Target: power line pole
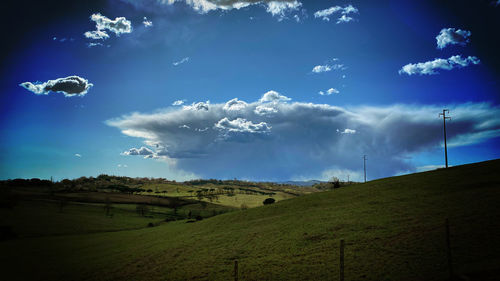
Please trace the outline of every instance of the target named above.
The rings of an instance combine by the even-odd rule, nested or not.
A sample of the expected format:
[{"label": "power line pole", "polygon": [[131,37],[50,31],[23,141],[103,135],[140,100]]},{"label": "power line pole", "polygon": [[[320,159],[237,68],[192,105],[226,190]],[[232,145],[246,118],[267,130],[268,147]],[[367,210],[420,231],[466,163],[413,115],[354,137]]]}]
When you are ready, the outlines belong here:
[{"label": "power line pole", "polygon": [[366,155],[363,156],[364,164],[364,181],[366,184],[366,159],[367,161]]},{"label": "power line pole", "polygon": [[446,131],[446,121],[447,119],[451,119],[451,117],[446,116],[446,113],[450,114],[448,109],[443,109],[443,112],[438,114],[440,117],[443,116],[443,120],[444,136],[444,142],[445,160],[445,167],[448,168],[448,164],[447,149]]}]

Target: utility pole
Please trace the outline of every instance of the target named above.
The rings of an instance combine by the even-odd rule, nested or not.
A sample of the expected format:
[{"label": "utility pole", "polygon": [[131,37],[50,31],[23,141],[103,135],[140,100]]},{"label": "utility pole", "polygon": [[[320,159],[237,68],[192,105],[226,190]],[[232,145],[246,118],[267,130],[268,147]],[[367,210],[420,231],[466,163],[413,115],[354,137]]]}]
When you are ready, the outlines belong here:
[{"label": "utility pole", "polygon": [[446,121],[447,119],[451,119],[451,117],[446,116],[446,112],[447,113],[449,114],[449,110],[444,108],[442,113],[439,113],[439,117],[443,117],[444,138],[444,142],[445,160],[445,167],[448,168],[448,164],[447,149],[446,131]]},{"label": "utility pole", "polygon": [[367,161],[366,155],[363,156],[364,164],[364,181],[366,184],[366,159]]}]

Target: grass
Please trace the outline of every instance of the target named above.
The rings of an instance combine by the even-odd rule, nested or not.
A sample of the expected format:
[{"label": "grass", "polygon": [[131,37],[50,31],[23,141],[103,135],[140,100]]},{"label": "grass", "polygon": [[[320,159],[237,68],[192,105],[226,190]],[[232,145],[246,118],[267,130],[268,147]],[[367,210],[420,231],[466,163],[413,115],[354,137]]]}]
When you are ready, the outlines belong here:
[{"label": "grass", "polygon": [[113,216],[107,216],[103,204],[88,204],[69,202],[60,210],[59,202],[53,201],[46,201],[30,200],[28,201],[20,201],[18,205],[13,209],[0,209],[1,224],[12,226],[12,230],[21,238],[39,236],[80,234],[142,228],[146,227],[149,223],[157,223],[164,220],[165,216],[155,213],[148,214],[150,217],[143,217],[135,212],[135,206],[117,205],[115,204],[110,212]]},{"label": "grass", "polygon": [[384,179],[321,193],[316,193],[278,202],[272,205],[228,213],[190,224],[178,221],[142,229],[88,234],[17,239],[0,242],[0,269],[5,280],[232,280],[233,260],[239,260],[239,280],[338,280],[338,247],[340,239],[346,240],[346,280],[447,280],[447,267],[444,222],[446,217],[450,219],[452,253],[456,272],[468,276],[470,280],[497,280],[500,261],[500,160],[491,161],[428,172]]},{"label": "grass", "polygon": [[[244,205],[248,208],[252,208],[262,206],[263,202],[266,198],[270,198],[270,196],[259,195],[249,194],[235,194],[234,196],[220,195],[217,200],[210,200],[206,198],[203,199],[203,201],[229,207],[233,207],[240,208]],[[280,192],[273,196],[276,201],[280,201],[296,197],[295,196]]]}]

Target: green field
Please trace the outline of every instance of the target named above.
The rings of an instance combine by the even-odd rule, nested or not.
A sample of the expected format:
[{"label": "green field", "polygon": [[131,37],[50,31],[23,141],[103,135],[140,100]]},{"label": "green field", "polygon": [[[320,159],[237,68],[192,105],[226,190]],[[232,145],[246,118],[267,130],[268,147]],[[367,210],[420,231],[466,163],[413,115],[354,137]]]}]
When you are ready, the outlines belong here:
[{"label": "green field", "polygon": [[[0,242],[0,267],[3,280],[233,280],[233,264],[236,259],[239,263],[239,280],[338,280],[339,246],[340,238],[346,240],[345,265],[346,280],[447,280],[448,273],[444,222],[447,217],[450,222],[452,255],[455,272],[472,280],[498,280],[500,268],[500,161],[496,160],[417,174],[388,178],[277,202],[276,204],[226,213],[192,223],[181,220],[133,230],[114,231],[118,228],[128,229],[148,222],[129,210],[130,220],[119,218],[115,228],[99,226],[106,217],[101,214],[94,216],[77,206],[73,220],[75,224],[89,223],[86,227],[72,229],[69,235],[53,235],[38,237],[23,237]],[[15,206],[10,212],[37,212],[29,206]],[[95,228],[105,232],[89,233]],[[116,211],[126,216],[127,210]],[[30,225],[28,220],[19,223]]]}]

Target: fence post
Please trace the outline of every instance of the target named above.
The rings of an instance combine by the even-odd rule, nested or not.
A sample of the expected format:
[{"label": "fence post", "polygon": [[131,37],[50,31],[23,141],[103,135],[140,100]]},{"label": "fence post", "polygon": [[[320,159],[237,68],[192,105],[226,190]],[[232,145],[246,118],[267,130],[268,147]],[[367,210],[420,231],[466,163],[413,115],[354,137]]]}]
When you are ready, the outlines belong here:
[{"label": "fence post", "polygon": [[238,262],[239,261],[235,260],[234,265],[234,280],[237,281],[238,281]]},{"label": "fence post", "polygon": [[340,281],[344,281],[344,244],[345,246],[344,240],[340,240],[340,254],[339,275],[339,279]]},{"label": "fence post", "polygon": [[447,254],[448,266],[449,268],[450,280],[454,277],[452,261],[451,248],[450,237],[449,220],[447,217],[445,221],[446,231],[446,238]]}]

